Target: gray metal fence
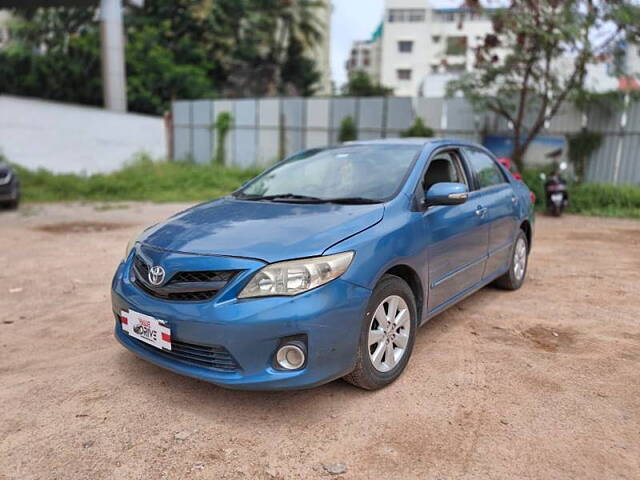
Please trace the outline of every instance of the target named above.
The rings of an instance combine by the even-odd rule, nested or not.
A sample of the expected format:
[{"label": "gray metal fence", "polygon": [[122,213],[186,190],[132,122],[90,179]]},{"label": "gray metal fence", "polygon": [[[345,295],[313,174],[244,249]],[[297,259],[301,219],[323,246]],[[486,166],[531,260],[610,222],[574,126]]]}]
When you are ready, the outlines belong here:
[{"label": "gray metal fence", "polygon": [[[350,115],[356,124],[359,139],[389,138],[397,137],[419,117],[440,136],[454,137],[480,142],[487,133],[509,135],[509,128],[502,119],[491,114],[477,114],[464,99],[416,98],[337,97],[333,98],[277,98],[180,101],[173,102],[173,159],[191,159],[198,163],[211,163],[218,138],[213,124],[221,113],[228,112],[233,116],[232,128],[226,137],[226,164],[242,167],[267,166],[282,157],[303,149],[337,143],[338,134],[342,120]],[[586,114],[588,129],[602,133],[604,137],[601,147],[589,160],[586,175],[589,181],[640,184],[640,103],[630,104],[628,111],[612,112],[594,109]],[[563,137],[579,131],[583,127],[584,114],[567,105],[546,127],[541,136]]]}]

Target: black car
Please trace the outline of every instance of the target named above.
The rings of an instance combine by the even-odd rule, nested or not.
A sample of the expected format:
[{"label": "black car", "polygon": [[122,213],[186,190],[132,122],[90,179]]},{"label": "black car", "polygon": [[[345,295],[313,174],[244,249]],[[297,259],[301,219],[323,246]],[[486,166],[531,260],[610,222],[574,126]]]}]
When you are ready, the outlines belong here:
[{"label": "black car", "polygon": [[0,207],[7,207],[13,209],[17,208],[20,200],[20,184],[19,179],[15,171],[7,164],[0,162]]}]

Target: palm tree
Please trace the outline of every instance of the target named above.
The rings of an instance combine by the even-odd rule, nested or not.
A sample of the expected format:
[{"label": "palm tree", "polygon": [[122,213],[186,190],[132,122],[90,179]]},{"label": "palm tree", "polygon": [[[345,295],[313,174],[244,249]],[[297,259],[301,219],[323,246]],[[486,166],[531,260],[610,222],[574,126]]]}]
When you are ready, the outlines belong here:
[{"label": "palm tree", "polygon": [[287,53],[291,51],[290,45],[297,44],[306,54],[310,53],[323,41],[327,28],[322,19],[323,17],[321,10],[330,8],[324,0],[275,0],[278,5],[277,14],[278,22],[276,50],[277,54],[278,74],[274,80],[276,89],[281,93],[286,86],[282,83],[282,69],[287,61]]},{"label": "palm tree", "polygon": [[273,96],[290,90],[283,80],[283,71],[291,62],[291,55],[300,55],[301,61],[317,47],[323,39],[326,28],[322,20],[321,9],[328,8],[325,0],[244,0],[244,13],[241,24],[237,30],[237,55],[233,55],[234,63],[230,70],[228,93],[237,96]]}]

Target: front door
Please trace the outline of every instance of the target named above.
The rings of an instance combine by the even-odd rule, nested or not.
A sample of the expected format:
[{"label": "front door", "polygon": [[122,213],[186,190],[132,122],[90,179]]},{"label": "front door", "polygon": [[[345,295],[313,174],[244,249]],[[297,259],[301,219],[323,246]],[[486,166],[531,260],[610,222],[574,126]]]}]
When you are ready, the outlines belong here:
[{"label": "front door", "polygon": [[[448,301],[453,299],[481,281],[486,259],[488,246],[488,228],[484,218],[484,213],[475,202],[468,201],[461,205],[429,207],[424,214],[425,232],[427,236],[429,285],[428,310],[432,312],[446,305]],[[459,152],[455,149],[444,152],[436,153],[430,161],[423,182],[425,191],[435,183],[446,182],[455,182],[467,184],[471,190],[470,171],[465,167]]]}]

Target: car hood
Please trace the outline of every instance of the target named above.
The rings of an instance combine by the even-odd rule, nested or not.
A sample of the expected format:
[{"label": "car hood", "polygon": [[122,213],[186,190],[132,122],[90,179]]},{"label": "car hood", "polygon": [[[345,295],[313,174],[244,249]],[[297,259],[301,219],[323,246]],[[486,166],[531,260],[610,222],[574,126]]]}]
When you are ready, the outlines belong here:
[{"label": "car hood", "polygon": [[220,255],[261,259],[270,263],[282,260],[320,255],[329,247],[376,224],[383,218],[384,208],[383,204],[363,205],[308,204],[281,203],[237,200],[230,198],[224,198],[191,208],[145,231],[139,240],[146,245],[165,250],[203,255]]}]

